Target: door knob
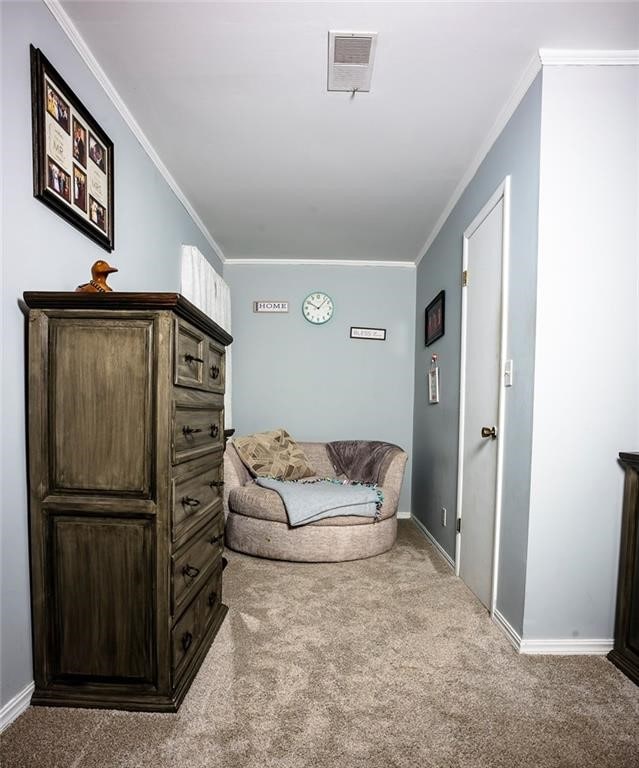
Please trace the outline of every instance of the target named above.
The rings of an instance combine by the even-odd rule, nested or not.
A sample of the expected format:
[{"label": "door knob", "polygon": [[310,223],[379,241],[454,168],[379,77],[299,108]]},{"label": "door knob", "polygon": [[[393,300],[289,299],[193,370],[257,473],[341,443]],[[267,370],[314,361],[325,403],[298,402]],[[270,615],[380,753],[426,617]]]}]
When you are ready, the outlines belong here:
[{"label": "door knob", "polygon": [[482,438],[489,438],[496,439],[497,435],[496,428],[497,427],[494,426],[490,427],[481,427],[481,434]]}]

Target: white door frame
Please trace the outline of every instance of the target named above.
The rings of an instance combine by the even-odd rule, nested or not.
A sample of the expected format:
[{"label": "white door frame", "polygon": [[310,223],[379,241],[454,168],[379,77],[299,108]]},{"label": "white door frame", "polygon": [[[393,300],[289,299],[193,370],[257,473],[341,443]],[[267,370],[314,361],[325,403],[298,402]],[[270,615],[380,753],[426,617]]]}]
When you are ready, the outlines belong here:
[{"label": "white door frame", "polygon": [[[498,415],[497,432],[498,436],[495,498],[495,516],[490,616],[494,616],[497,595],[502,498],[505,416],[504,377],[508,339],[507,334],[509,285],[510,235],[510,175],[506,177],[463,234],[463,247],[462,268],[465,272],[468,268],[468,256],[469,240],[497,204],[503,199],[501,287],[500,348],[499,364],[500,376],[498,398]],[[466,366],[467,316],[467,292],[462,286],[461,309],[460,397],[458,455],[457,498],[457,518],[462,517],[464,452]],[[461,533],[457,532],[455,544],[455,574],[460,575]],[[473,281],[470,273],[469,282]]]}]

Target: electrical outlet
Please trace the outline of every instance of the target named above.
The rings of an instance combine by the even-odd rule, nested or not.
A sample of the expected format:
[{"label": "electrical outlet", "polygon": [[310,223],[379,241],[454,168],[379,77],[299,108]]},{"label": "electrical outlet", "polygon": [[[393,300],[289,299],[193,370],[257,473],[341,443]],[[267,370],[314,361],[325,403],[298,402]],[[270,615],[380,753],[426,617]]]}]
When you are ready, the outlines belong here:
[{"label": "electrical outlet", "polygon": [[447,523],[447,510],[445,507],[441,507],[440,513],[441,515],[441,525],[445,527],[446,527]]}]

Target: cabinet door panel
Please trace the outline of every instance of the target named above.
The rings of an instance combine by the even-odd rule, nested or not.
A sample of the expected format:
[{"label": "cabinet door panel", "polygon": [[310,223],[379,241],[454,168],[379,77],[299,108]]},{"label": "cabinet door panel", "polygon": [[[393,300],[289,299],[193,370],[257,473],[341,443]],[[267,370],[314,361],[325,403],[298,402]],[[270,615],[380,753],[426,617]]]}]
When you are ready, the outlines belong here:
[{"label": "cabinet door panel", "polygon": [[153,682],[154,656],[153,600],[154,588],[153,525],[151,521],[116,518],[97,519],[57,515],[50,518],[50,529],[47,555],[54,575],[50,607],[55,666],[52,671],[54,679],[80,678],[84,680],[109,681]]},{"label": "cabinet door panel", "polygon": [[50,375],[49,430],[51,450],[50,485],[52,491],[93,492],[150,497],[152,488],[151,455],[153,429],[151,384],[153,369],[153,325],[151,320],[112,320],[52,319],[50,329]]}]

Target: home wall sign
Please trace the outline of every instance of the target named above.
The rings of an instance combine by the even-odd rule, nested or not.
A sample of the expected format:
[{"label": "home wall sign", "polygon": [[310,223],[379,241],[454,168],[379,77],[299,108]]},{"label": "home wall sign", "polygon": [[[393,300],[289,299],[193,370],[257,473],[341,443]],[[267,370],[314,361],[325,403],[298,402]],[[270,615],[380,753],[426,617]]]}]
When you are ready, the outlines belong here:
[{"label": "home wall sign", "polygon": [[31,66],[33,169],[34,196],[109,252],[114,249],[114,156],[113,143],[40,50],[30,45]]},{"label": "home wall sign", "polygon": [[289,301],[262,300],[253,302],[253,311],[256,313],[285,313],[289,312]]},{"label": "home wall sign", "polygon": [[386,329],[378,328],[356,327],[350,327],[350,339],[356,339],[375,340],[386,341]]}]

